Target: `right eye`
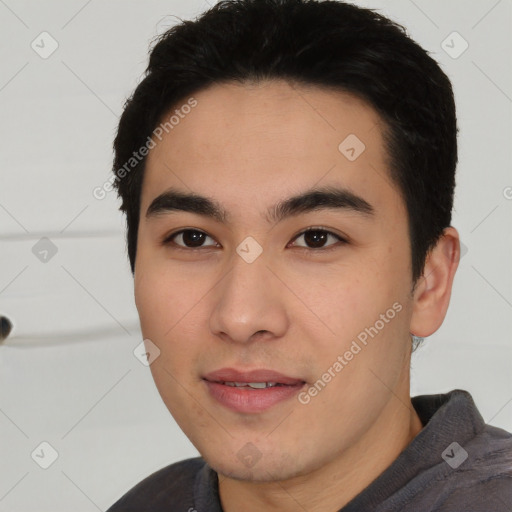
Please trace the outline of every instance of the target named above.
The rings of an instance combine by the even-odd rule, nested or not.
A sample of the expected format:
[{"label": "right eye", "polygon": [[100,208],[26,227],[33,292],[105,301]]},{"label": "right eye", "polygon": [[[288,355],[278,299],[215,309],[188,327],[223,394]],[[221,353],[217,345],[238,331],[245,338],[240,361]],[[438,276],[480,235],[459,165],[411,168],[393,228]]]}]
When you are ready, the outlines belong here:
[{"label": "right eye", "polygon": [[[205,247],[218,246],[217,242],[211,237],[202,231],[194,229],[184,229],[167,236],[163,242],[164,245],[170,244],[174,244],[184,249],[198,249]],[[208,239],[214,243],[204,244]]]}]

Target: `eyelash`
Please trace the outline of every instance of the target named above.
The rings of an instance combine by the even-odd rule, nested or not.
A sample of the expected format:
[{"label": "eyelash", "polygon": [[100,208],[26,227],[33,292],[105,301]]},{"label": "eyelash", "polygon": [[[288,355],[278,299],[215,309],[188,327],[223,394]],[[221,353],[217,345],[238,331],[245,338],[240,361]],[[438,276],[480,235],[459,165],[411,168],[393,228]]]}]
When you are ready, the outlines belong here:
[{"label": "eyelash", "polygon": [[[336,238],[338,242],[325,247],[315,248],[304,246],[296,246],[295,249],[304,250],[310,252],[328,251],[337,248],[340,244],[345,245],[349,243],[345,238],[323,227],[310,227],[297,234],[292,238],[292,242],[294,242],[300,237],[310,232],[314,232],[332,236]],[[188,247],[179,245],[173,242],[174,237],[187,232],[195,232],[203,234],[214,240],[214,238],[204,231],[197,229],[189,228],[180,230],[167,235],[162,241],[162,245],[166,246],[169,245],[174,245],[175,249],[189,251],[197,251],[216,246],[212,246]]]}]

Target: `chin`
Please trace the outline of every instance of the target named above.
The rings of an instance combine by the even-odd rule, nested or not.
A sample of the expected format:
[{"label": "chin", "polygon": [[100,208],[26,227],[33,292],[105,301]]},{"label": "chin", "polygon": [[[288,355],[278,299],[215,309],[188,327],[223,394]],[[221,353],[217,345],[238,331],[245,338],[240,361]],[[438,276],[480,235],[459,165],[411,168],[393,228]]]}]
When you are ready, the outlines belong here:
[{"label": "chin", "polygon": [[[202,455],[208,465],[220,475],[236,480],[258,482],[262,483],[267,482],[284,481],[299,476],[304,473],[301,463],[299,466],[297,459],[291,455],[284,453],[278,454],[271,452],[267,455],[261,454],[259,458],[248,459],[244,454],[243,449],[239,452],[234,454],[228,460],[225,451],[221,456]],[[247,448],[245,452],[250,453],[250,448]]]}]

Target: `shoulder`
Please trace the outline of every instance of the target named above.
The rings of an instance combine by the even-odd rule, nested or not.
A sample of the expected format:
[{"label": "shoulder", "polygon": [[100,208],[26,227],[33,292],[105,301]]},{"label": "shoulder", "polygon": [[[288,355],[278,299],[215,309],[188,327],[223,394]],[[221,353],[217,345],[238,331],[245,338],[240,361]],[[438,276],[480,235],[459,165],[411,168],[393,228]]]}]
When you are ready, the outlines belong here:
[{"label": "shoulder", "polygon": [[512,434],[496,427],[486,425],[483,431],[464,447],[466,459],[457,467],[450,468],[447,477],[440,485],[446,488],[446,493],[436,512],[452,512],[456,510],[471,510],[471,512],[509,512],[512,508]]},{"label": "shoulder", "polygon": [[512,475],[508,476],[504,475],[481,481],[474,484],[456,488],[434,509],[431,510],[434,512],[453,512],[457,511],[486,512],[510,512],[512,509]]},{"label": "shoulder", "polygon": [[107,512],[157,512],[167,510],[172,506],[177,507],[185,512],[194,506],[194,486],[197,475],[206,464],[202,458],[198,457],[178,462],[165,467],[153,473],[137,484],[108,509]]}]

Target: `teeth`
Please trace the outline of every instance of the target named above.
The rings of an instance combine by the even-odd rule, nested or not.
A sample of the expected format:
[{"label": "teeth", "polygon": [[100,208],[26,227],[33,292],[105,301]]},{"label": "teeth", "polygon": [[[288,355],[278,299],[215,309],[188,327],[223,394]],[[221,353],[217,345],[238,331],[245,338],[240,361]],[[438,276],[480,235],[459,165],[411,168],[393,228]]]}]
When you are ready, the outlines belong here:
[{"label": "teeth", "polygon": [[248,386],[255,389],[263,389],[271,386],[267,383],[261,382],[263,383],[248,383]]},{"label": "teeth", "polygon": [[264,389],[269,387],[273,387],[277,385],[277,383],[273,382],[248,382],[250,383],[242,382],[224,382],[223,384],[228,386],[235,387],[249,387],[255,389]]}]

